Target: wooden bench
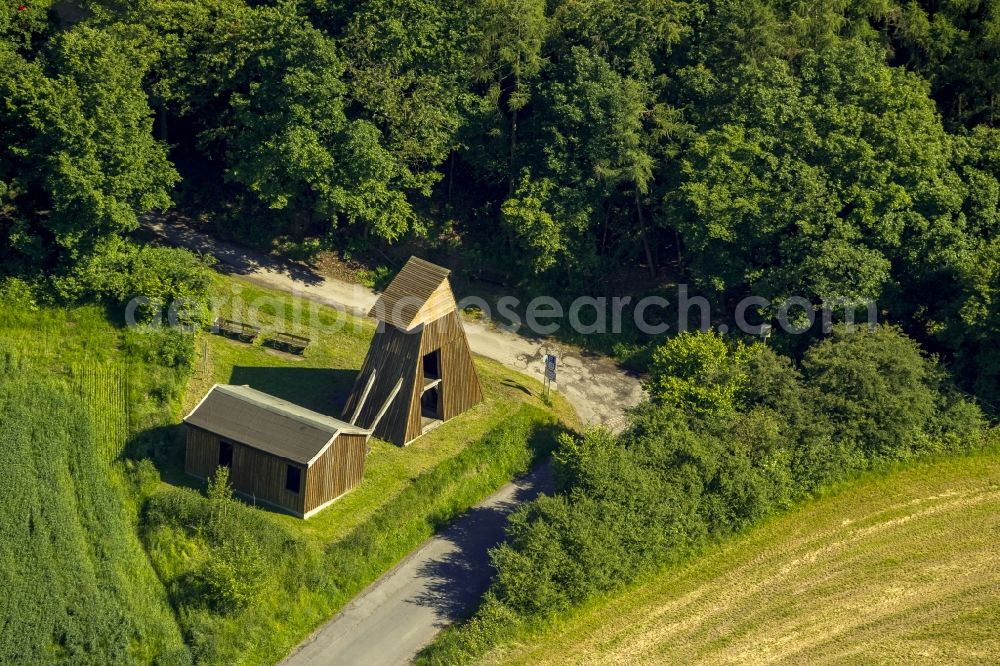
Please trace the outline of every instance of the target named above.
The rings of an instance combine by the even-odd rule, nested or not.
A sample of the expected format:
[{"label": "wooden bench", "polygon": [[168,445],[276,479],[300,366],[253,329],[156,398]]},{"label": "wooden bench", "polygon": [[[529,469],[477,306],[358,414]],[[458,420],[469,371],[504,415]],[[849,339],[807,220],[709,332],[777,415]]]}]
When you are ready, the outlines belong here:
[{"label": "wooden bench", "polygon": [[213,331],[228,337],[234,337],[246,342],[251,342],[260,334],[261,330],[259,327],[233,320],[221,318],[217,318],[213,324]]},{"label": "wooden bench", "polygon": [[269,337],[265,342],[269,346],[296,354],[302,354],[311,342],[310,338],[304,337],[282,332],[278,332]]}]

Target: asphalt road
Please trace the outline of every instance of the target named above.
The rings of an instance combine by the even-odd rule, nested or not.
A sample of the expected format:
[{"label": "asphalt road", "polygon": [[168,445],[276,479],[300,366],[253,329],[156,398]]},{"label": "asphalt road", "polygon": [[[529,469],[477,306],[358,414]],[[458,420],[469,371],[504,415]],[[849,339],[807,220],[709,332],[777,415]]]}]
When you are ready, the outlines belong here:
[{"label": "asphalt road", "polygon": [[489,585],[491,568],[486,551],[502,539],[506,516],[519,504],[533,498],[551,487],[550,467],[545,465],[503,488],[455,521],[441,533],[425,543],[346,606],[343,611],[316,632],[281,663],[285,666],[328,666],[332,665],[385,666],[405,664],[435,637],[442,628],[468,614]]}]

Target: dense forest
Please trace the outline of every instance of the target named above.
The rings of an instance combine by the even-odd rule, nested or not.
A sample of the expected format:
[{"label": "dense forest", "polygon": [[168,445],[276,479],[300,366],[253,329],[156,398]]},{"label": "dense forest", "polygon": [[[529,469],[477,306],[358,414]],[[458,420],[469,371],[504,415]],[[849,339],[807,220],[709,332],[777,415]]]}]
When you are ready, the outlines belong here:
[{"label": "dense forest", "polygon": [[62,2],[14,0],[0,14],[0,265],[7,274],[47,275],[62,299],[87,295],[94,257],[122,251],[116,237],[136,226],[138,215],[174,205],[222,232],[265,245],[279,240],[371,256],[392,244],[416,244],[529,293],[555,288],[564,293],[656,290],[666,279],[689,281],[720,304],[741,296],[876,299],[884,315],[953,363],[965,387],[987,402],[999,403],[1000,358],[989,340],[998,333],[1000,136],[995,129],[1000,88],[1000,3],[993,1],[900,2],[893,0],[815,3],[757,0],[679,0],[627,3],[604,0],[395,0],[270,2],[158,0]]}]

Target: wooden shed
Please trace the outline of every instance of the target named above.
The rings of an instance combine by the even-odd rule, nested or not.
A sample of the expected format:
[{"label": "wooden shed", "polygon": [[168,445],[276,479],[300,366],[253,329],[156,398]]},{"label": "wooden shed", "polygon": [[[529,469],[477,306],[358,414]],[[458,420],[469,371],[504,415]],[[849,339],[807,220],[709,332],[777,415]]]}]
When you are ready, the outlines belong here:
[{"label": "wooden shed", "polygon": [[483,393],[448,278],[449,270],[412,256],[375,303],[369,314],[380,322],[365,360],[344,409],[343,416],[350,419],[350,423],[368,424],[378,437],[403,446],[437,425],[458,415],[482,401]]},{"label": "wooden shed", "polygon": [[362,481],[369,431],[312,411],[246,386],[215,385],[184,420],[187,425],[186,473],[207,480],[219,466],[229,467],[232,488],[244,497],[279,508],[301,518],[307,518],[321,510]]}]

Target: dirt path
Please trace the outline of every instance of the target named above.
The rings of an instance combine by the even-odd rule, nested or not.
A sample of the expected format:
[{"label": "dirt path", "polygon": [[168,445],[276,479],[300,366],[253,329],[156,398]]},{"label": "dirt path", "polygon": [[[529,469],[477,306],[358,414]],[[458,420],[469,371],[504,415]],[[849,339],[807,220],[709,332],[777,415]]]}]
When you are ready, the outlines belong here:
[{"label": "dirt path", "polygon": [[[623,410],[639,403],[644,395],[639,380],[621,369],[609,359],[548,340],[538,340],[499,330],[478,323],[466,322],[465,326],[472,351],[495,360],[510,368],[539,379],[543,376],[545,354],[555,354],[559,359],[558,382],[555,388],[563,394],[576,410],[585,425],[604,425],[616,431],[623,425]],[[157,242],[186,248],[216,257],[222,269],[259,285],[288,292],[305,299],[344,309],[352,314],[364,316],[376,300],[376,293],[363,286],[321,276],[303,265],[285,261],[233,244],[217,240],[181,224],[147,220],[142,230]]]}]

